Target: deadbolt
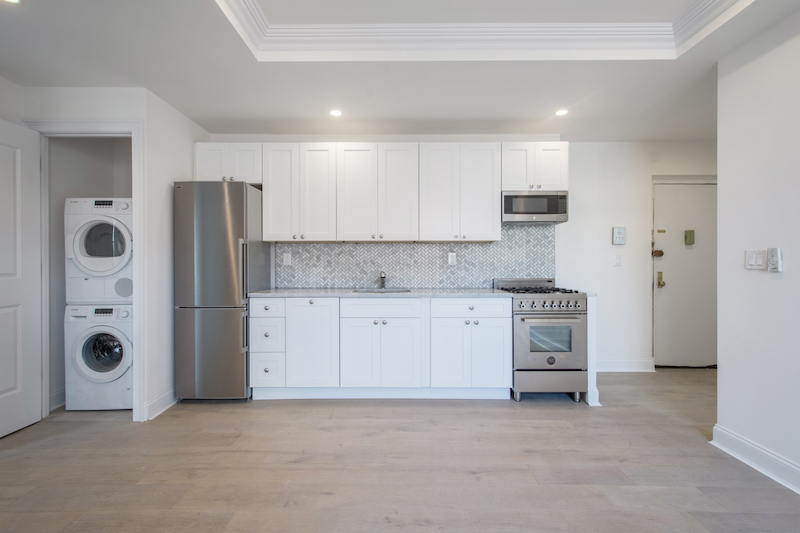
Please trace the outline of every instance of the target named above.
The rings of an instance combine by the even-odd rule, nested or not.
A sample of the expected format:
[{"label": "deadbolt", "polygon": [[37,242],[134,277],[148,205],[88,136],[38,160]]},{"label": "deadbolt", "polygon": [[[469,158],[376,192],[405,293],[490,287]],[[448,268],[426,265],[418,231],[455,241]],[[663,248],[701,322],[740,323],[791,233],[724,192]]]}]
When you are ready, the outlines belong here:
[{"label": "deadbolt", "polygon": [[657,275],[657,284],[658,288],[663,288],[666,284],[663,280],[663,272],[658,272]]}]

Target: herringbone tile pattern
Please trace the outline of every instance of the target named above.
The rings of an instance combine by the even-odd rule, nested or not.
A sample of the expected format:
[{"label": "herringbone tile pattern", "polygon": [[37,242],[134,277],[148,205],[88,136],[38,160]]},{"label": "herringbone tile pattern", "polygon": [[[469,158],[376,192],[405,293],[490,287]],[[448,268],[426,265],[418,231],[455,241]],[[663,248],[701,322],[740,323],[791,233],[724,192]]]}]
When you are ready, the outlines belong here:
[{"label": "herringbone tile pattern", "polygon": [[[276,288],[336,288],[371,287],[377,284],[380,270],[387,272],[387,287],[406,288],[491,288],[493,278],[534,278],[555,276],[555,226],[507,225],[502,228],[502,241],[490,243],[340,243],[276,244]],[[447,252],[457,253],[457,264],[451,267],[447,264]],[[283,252],[292,252],[292,266],[282,265]]]}]

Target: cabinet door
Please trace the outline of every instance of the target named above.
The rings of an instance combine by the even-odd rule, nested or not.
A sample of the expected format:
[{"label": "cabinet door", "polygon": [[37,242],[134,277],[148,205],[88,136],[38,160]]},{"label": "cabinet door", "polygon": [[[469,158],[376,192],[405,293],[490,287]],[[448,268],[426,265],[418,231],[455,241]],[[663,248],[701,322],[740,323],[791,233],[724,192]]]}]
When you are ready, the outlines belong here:
[{"label": "cabinet door", "polygon": [[229,159],[229,143],[195,143],[195,181],[222,181],[223,176],[227,179],[230,175],[229,170],[230,166]]},{"label": "cabinet door", "polygon": [[300,145],[300,165],[299,221],[300,241],[336,241],[336,143],[309,143]]},{"label": "cabinet door", "polygon": [[380,386],[385,387],[421,387],[421,318],[385,318],[381,320],[380,345]]},{"label": "cabinet door", "polygon": [[475,320],[471,324],[472,374],[472,387],[512,387],[512,347],[513,339],[511,318],[484,318]]},{"label": "cabinet door", "polygon": [[377,144],[371,143],[337,143],[337,170],[336,174],[337,202],[337,219],[336,232],[338,241],[377,241],[378,229],[378,177]]},{"label": "cabinet door", "polygon": [[535,145],[535,180],[536,190],[568,190],[568,142],[537,142]]},{"label": "cabinet door", "polygon": [[527,190],[534,188],[534,172],[535,142],[519,142],[517,143],[502,143],[502,191]]},{"label": "cabinet door", "polygon": [[500,143],[471,143],[460,145],[461,166],[460,203],[461,237],[462,241],[495,241],[501,239],[501,156]]},{"label": "cabinet door", "polygon": [[338,298],[307,299],[301,298],[286,298],[286,387],[339,387],[339,306]]},{"label": "cabinet door", "polygon": [[299,239],[300,198],[299,144],[264,143],[262,147],[263,161],[263,208],[262,213],[264,241],[290,241]]},{"label": "cabinet door", "polygon": [[378,240],[391,241],[419,241],[419,145],[415,143],[379,143],[378,151]]},{"label": "cabinet door", "polygon": [[431,322],[431,387],[472,387],[471,366],[472,362],[471,353],[471,323],[466,325],[467,319],[455,318],[433,318]]},{"label": "cabinet door", "polygon": [[380,321],[376,318],[342,318],[340,322],[340,357],[341,387],[381,387],[381,330]]},{"label": "cabinet door", "polygon": [[420,241],[448,241],[461,240],[460,181],[460,152],[458,143],[420,143],[419,148],[419,195],[419,223]]},{"label": "cabinet door", "polygon": [[229,143],[229,173],[231,178],[236,181],[244,181],[248,183],[262,184],[262,143]]}]

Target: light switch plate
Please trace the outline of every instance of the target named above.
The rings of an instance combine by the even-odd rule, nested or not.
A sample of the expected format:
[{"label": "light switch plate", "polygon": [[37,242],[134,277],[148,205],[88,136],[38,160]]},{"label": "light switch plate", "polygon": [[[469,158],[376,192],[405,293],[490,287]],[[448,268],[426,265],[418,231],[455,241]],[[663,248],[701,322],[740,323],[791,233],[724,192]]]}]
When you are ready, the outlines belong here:
[{"label": "light switch plate", "polygon": [[767,270],[767,250],[747,250],[746,255],[745,268],[752,270]]},{"label": "light switch plate", "polygon": [[613,227],[612,230],[612,245],[622,245],[626,244],[626,227]]},{"label": "light switch plate", "polygon": [[457,263],[456,253],[454,252],[449,252],[448,255],[448,265],[453,266],[451,265],[456,265]]}]

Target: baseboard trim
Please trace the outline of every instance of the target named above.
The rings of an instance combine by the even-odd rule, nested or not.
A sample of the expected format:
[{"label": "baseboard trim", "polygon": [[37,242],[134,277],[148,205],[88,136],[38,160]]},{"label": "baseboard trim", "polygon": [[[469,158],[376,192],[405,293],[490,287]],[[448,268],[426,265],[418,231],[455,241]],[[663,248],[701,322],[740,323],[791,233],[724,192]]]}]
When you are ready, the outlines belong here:
[{"label": "baseboard trim", "polygon": [[800,494],[800,465],[736,433],[717,425],[713,429],[713,438],[711,444],[795,492]]},{"label": "baseboard trim", "polygon": [[496,388],[357,388],[267,388],[253,388],[252,400],[306,399],[490,399],[511,400],[510,387]]},{"label": "baseboard trim", "polygon": [[171,389],[153,400],[145,404],[145,408],[146,420],[152,420],[161,414],[173,405],[177,403],[177,400],[175,396],[174,389]]},{"label": "baseboard trim", "polygon": [[646,360],[597,360],[597,372],[655,372],[655,367],[652,359]]},{"label": "baseboard trim", "polygon": [[64,388],[51,392],[49,400],[49,411],[53,412],[52,411],[56,409],[65,405],[65,388]]}]

